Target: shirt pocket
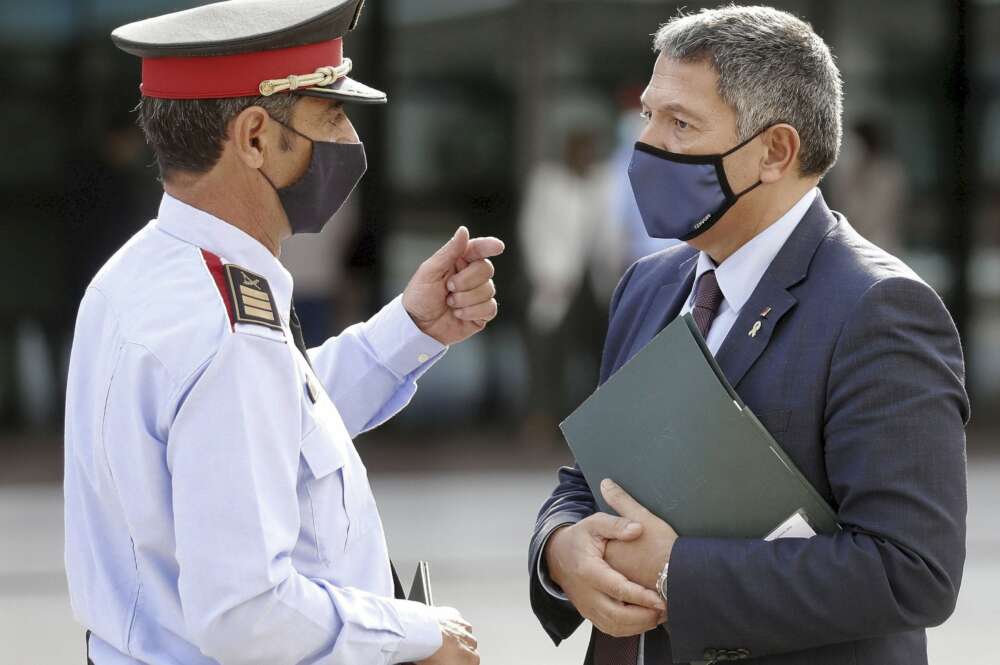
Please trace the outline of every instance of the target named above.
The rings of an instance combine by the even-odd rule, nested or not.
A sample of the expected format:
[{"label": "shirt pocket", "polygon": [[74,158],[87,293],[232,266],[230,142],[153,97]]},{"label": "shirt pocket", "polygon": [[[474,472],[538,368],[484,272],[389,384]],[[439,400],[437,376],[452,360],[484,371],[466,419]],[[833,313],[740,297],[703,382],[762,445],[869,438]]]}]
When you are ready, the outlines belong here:
[{"label": "shirt pocket", "polygon": [[304,462],[300,482],[299,495],[302,521],[300,539],[311,542],[322,562],[328,564],[346,550],[351,522],[350,504],[345,484],[345,467],[346,457],[331,438],[325,427],[318,424],[301,442],[301,456]]},{"label": "shirt pocket", "polygon": [[302,441],[301,451],[307,470],[304,487],[311,514],[317,549],[323,562],[328,563],[338,558],[371,529],[378,519],[365,468],[355,450],[349,434],[327,400],[321,400],[314,415],[315,428]]}]

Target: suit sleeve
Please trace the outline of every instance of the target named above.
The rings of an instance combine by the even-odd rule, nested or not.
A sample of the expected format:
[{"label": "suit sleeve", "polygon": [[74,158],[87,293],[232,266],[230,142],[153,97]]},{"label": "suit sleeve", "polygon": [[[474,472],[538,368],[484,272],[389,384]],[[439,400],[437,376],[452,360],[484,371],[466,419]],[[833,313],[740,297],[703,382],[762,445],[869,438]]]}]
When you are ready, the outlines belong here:
[{"label": "suit sleeve", "polygon": [[349,327],[340,335],[309,351],[311,361],[317,374],[344,421],[352,438],[385,422],[408,404],[416,392],[418,379],[444,355],[447,348],[420,331],[405,310],[400,295],[366,322]]},{"label": "suit sleeve", "polygon": [[[529,572],[531,605],[542,626],[557,645],[572,634],[584,619],[567,599],[554,594],[546,587],[552,584],[548,577],[543,555],[546,544],[553,531],[562,526],[576,523],[596,512],[596,506],[594,498],[578,465],[560,468],[558,475],[559,483],[540,510],[529,547]],[[613,294],[610,309],[611,326],[613,326],[615,314],[627,284],[635,269],[635,264],[624,275]],[[606,366],[602,368],[602,376],[606,377],[609,372]],[[606,341],[605,366],[609,356]]]},{"label": "suit sleeve", "polygon": [[755,657],[939,625],[954,611],[965,555],[966,479],[964,426],[969,416],[961,345],[953,323],[936,293],[918,280],[899,277],[878,282],[859,300],[835,347],[828,379],[824,434],[826,468],[843,530],[835,535],[772,541],[680,538],[673,549],[667,590],[674,661],[703,660],[708,649],[743,648]]}]

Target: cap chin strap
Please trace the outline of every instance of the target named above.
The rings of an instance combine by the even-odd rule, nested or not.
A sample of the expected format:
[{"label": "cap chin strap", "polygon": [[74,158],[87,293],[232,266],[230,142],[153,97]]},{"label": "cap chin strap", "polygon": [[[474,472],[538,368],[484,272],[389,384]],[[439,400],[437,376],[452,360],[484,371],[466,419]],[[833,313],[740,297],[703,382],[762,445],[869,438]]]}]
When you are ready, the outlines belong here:
[{"label": "cap chin strap", "polygon": [[259,91],[261,95],[266,97],[287,90],[292,91],[302,88],[321,86],[327,86],[348,75],[352,69],[352,62],[350,58],[344,58],[341,65],[321,67],[311,74],[299,75],[290,75],[286,78],[264,80],[259,85]]}]

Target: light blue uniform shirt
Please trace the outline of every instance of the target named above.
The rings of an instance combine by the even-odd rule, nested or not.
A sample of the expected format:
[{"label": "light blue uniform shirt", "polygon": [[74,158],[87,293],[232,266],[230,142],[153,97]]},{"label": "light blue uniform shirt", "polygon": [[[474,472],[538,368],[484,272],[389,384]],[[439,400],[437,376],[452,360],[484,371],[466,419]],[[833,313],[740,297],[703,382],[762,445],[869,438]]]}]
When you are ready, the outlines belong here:
[{"label": "light blue uniform shirt", "polygon": [[[418,379],[446,349],[417,329],[398,298],[369,320],[309,351],[315,374],[295,346],[288,327],[293,278],[264,246],[232,225],[164,194],[158,217],[129,241],[96,276],[80,305],[69,372],[65,440],[65,561],[74,615],[92,633],[89,650],[95,665],[240,663],[352,665],[416,661],[434,654],[442,640],[435,609],[395,599],[383,527],[352,437],[384,422],[410,402]],[[232,321],[203,250],[267,279],[282,329]]]}]

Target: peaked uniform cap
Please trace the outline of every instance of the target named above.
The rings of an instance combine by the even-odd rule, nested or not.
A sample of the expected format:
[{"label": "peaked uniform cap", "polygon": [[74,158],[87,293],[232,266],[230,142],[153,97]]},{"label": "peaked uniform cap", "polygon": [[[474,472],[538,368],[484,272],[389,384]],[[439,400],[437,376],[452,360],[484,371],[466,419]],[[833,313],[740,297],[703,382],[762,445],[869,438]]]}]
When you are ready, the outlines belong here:
[{"label": "peaked uniform cap", "polygon": [[284,92],[363,103],[386,103],[386,94],[350,78],[351,61],[343,56],[343,36],[355,28],[360,18],[364,0],[227,0],[130,23],[114,30],[111,36],[115,45],[123,51],[142,58],[143,72],[142,92],[143,96],[173,99],[204,99],[277,94]]}]

